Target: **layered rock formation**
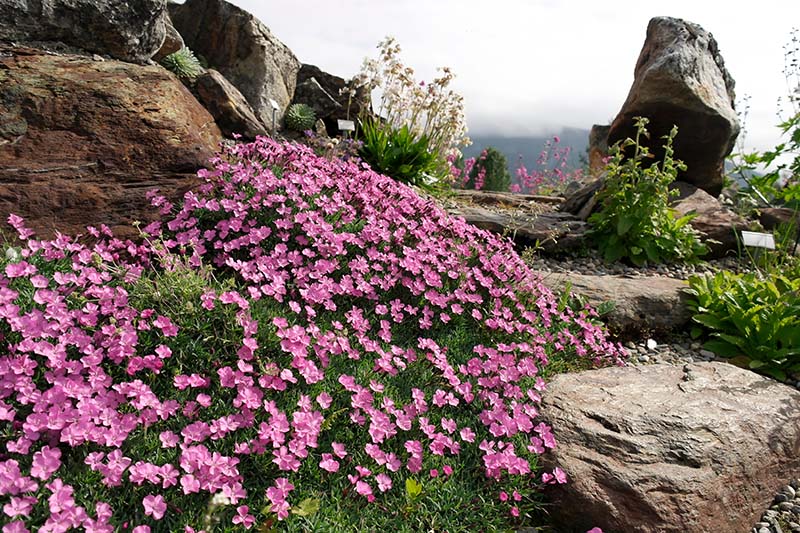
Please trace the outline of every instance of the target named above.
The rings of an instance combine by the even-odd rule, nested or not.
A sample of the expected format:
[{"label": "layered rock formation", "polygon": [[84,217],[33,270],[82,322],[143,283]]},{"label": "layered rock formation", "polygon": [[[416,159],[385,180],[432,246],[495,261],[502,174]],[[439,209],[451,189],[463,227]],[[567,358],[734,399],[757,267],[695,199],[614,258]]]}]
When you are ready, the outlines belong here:
[{"label": "layered rock formation", "polygon": [[28,219],[30,226],[42,235],[85,232],[85,225],[106,224],[123,236],[136,232],[130,225],[134,220],[148,220],[154,213],[145,197],[147,191],[156,187],[174,199],[198,181],[195,173],[217,149],[222,136],[213,119],[177,78],[158,66],[142,66],[116,61],[97,61],[81,56],[48,54],[36,49],[0,47],[0,219],[5,220],[10,212]]}]

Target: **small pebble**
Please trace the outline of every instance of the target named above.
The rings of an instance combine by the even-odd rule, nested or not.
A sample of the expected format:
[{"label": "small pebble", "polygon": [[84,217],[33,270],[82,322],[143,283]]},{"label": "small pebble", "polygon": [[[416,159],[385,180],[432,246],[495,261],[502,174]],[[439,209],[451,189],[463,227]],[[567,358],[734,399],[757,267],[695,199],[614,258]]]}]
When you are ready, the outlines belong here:
[{"label": "small pebble", "polygon": [[793,509],[794,505],[793,503],[786,501],[785,501],[778,504],[778,508],[781,510],[786,511],[790,511]]}]

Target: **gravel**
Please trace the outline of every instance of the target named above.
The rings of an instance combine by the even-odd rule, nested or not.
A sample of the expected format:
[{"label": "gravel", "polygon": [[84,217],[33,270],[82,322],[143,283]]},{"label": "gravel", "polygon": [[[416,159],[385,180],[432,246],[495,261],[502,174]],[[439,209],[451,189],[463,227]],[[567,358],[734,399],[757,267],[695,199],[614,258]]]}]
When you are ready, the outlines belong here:
[{"label": "gravel", "polygon": [[707,261],[693,265],[679,264],[636,267],[626,265],[619,263],[605,263],[596,250],[591,250],[584,256],[549,257],[538,255],[529,258],[528,263],[534,270],[543,272],[562,273],[573,272],[588,275],[617,275],[631,277],[663,276],[678,279],[685,279],[694,274],[709,272],[716,272],[723,269],[739,272],[750,270],[750,264],[738,258],[732,257]]}]

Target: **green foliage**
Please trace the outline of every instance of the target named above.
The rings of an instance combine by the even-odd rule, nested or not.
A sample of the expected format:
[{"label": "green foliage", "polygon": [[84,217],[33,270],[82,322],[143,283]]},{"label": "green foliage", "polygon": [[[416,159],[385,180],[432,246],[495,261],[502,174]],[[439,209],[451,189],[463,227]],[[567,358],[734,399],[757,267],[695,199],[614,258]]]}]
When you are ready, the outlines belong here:
[{"label": "green foliage", "polygon": [[161,61],[161,65],[175,74],[180,78],[191,80],[195,78],[201,74],[203,68],[198,60],[190,49],[186,47],[182,47],[181,49],[165,57]]},{"label": "green foliage", "polygon": [[316,115],[313,109],[306,104],[300,103],[296,103],[289,107],[284,117],[285,124],[290,130],[302,132],[313,128],[316,122]]},{"label": "green foliage", "polygon": [[[744,152],[743,148],[744,130],[739,137],[739,152],[731,157],[734,166],[733,173],[746,178],[751,188],[743,194],[756,190],[772,203],[784,204],[790,207],[800,208],[800,38],[796,29],[791,32],[790,42],[784,47],[785,51],[784,57],[785,65],[783,72],[789,92],[788,97],[780,98],[778,113],[781,122],[778,126],[785,140],[771,150],[763,152]],[[742,116],[742,123],[746,117],[748,106]],[[744,98],[746,106],[748,98]],[[788,105],[788,109],[783,108]]]},{"label": "green foliage", "polygon": [[782,380],[786,379],[787,374],[800,372],[800,262],[780,273],[776,270],[767,276],[756,273],[737,274],[729,271],[722,271],[713,276],[709,275],[692,276],[689,281],[693,298],[690,304],[694,320],[699,326],[691,332],[696,337],[705,334],[711,338],[703,346],[720,356],[732,359],[733,363]]},{"label": "green foliage", "polygon": [[415,135],[406,124],[398,129],[369,116],[361,120],[361,129],[363,144],[359,151],[360,157],[369,164],[375,171],[391,177],[400,182],[421,187],[430,190],[436,188],[441,172],[441,162],[436,153],[429,151],[429,138],[425,135]]},{"label": "green foliage", "polygon": [[[662,163],[655,162],[645,169],[644,163],[651,155],[648,148],[640,143],[643,136],[648,137],[646,118],[638,117],[635,124],[637,129],[635,139],[629,138],[612,146],[604,187],[597,195],[602,210],[588,218],[598,246],[606,261],[611,262],[626,258],[636,265],[680,261],[692,261],[706,252],[706,247],[699,240],[696,233],[688,224],[695,215],[690,213],[677,219],[669,205],[670,196],[679,193],[669,190],[669,185],[677,176],[678,171],[686,168],[682,162],[673,158],[674,150],[672,146],[677,132],[677,126],[665,138],[665,154]],[[627,157],[625,151],[630,148],[633,156]]]},{"label": "green foliage", "polygon": [[[505,155],[492,146],[486,148],[475,162],[470,173],[469,179],[464,188],[469,189],[476,189],[476,183],[481,184],[480,190],[493,191],[499,191],[503,192],[508,191],[511,183],[511,176],[508,170],[508,164]],[[482,175],[482,180],[478,177]]]}]

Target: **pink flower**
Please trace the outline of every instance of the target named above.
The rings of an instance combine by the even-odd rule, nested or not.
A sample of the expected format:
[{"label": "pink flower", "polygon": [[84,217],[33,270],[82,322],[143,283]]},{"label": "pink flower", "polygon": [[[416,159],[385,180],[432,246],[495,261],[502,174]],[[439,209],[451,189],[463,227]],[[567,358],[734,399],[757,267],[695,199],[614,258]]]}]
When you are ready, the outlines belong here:
[{"label": "pink flower", "polygon": [[233,517],[232,522],[235,524],[239,524],[243,525],[246,529],[250,529],[255,522],[255,517],[249,513],[249,506],[244,505],[237,507],[237,514]]},{"label": "pink flower", "polygon": [[386,492],[392,488],[392,483],[391,479],[387,474],[382,473],[375,476],[377,482],[378,488],[381,492]]},{"label": "pink flower", "polygon": [[164,498],[160,495],[153,495],[151,494],[144,497],[142,502],[144,509],[146,515],[151,516],[158,521],[164,516],[167,507]]},{"label": "pink flower", "polygon": [[33,463],[31,469],[31,476],[35,477],[42,480],[46,480],[60,467],[61,463],[60,459],[61,455],[61,450],[57,448],[51,448],[46,445],[33,455]]},{"label": "pink flower", "polygon": [[333,451],[336,456],[340,458],[344,458],[347,454],[344,444],[338,443],[336,442],[332,442],[331,444]]},{"label": "pink flower", "polygon": [[499,493],[499,497],[500,501],[504,502],[508,500],[508,494],[504,491],[502,491]]},{"label": "pink flower", "polygon": [[519,517],[520,513],[519,509],[515,506],[512,506],[510,509],[510,514],[515,517]]},{"label": "pink flower", "polygon": [[429,473],[431,478],[437,478],[439,475],[439,471],[436,469],[431,469]]},{"label": "pink flower", "polygon": [[332,455],[328,453],[322,453],[322,459],[319,464],[320,468],[321,468],[329,472],[334,473],[339,470],[339,463],[335,460],[334,460]]},{"label": "pink flower", "polygon": [[448,476],[452,475],[453,473],[453,469],[452,467],[448,465],[444,465],[442,469],[444,474]]}]

